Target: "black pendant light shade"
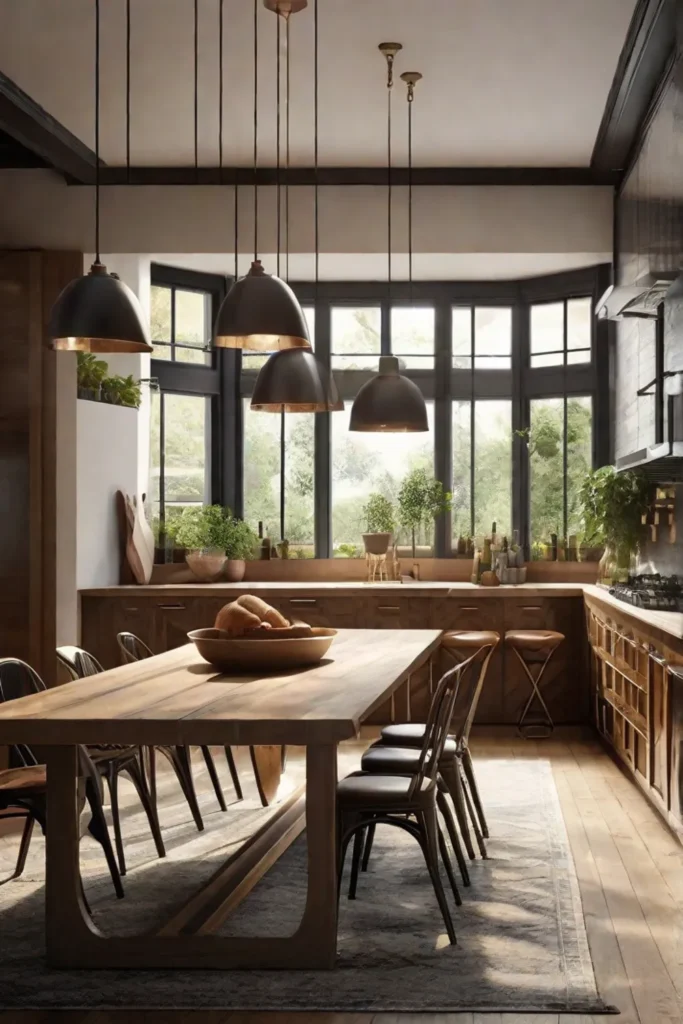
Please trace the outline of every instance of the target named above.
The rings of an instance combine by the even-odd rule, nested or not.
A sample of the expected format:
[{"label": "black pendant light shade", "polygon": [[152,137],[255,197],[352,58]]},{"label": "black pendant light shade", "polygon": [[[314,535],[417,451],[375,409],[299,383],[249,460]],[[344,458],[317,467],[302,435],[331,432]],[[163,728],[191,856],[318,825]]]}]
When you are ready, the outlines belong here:
[{"label": "black pendant light shade", "polygon": [[424,432],[429,429],[425,401],[418,387],[409,379],[399,374],[398,358],[388,356],[380,358],[379,373],[360,388],[352,406],[349,427],[350,431],[375,432]]},{"label": "black pendant light shade", "polygon": [[217,347],[246,349],[250,351],[271,352],[292,349],[310,349],[310,341],[304,313],[296,297],[290,287],[278,277],[266,274],[259,259],[252,262],[249,273],[235,282],[221,305],[216,322],[213,342]]},{"label": "black pendant light shade", "polygon": [[151,353],[152,349],[139,300],[132,290],[114,274],[109,274],[105,266],[95,261],[87,275],[73,280],[62,291],[51,310],[49,332],[53,349],[100,353]]},{"label": "black pendant light shade", "polygon": [[343,408],[331,376],[326,385],[320,366],[310,350],[300,349],[291,349],[275,353],[269,358],[260,371],[255,384],[251,402],[251,410],[277,413],[286,412],[325,412],[339,407]]}]

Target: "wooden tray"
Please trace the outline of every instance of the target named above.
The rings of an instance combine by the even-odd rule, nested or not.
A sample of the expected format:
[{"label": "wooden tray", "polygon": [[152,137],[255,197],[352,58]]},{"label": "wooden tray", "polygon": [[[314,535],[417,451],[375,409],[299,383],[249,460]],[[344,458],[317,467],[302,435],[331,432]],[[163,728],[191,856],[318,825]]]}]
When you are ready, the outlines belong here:
[{"label": "wooden tray", "polygon": [[200,629],[188,633],[188,637],[195,645],[199,654],[208,662],[221,671],[228,671],[232,669],[261,669],[275,671],[286,668],[316,664],[327,654],[337,632],[334,628],[312,627],[313,636],[281,639],[266,639],[226,638],[224,631],[211,628]]}]

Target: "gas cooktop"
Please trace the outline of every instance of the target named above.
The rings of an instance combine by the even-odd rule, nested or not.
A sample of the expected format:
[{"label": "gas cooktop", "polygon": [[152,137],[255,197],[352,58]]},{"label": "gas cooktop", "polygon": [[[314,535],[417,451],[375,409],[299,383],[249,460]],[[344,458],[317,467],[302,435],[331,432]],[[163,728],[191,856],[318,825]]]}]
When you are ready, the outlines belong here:
[{"label": "gas cooktop", "polygon": [[626,583],[618,583],[610,588],[610,593],[619,599],[638,607],[651,610],[678,611],[683,612],[683,582],[676,575],[664,576],[656,573],[631,576]]}]

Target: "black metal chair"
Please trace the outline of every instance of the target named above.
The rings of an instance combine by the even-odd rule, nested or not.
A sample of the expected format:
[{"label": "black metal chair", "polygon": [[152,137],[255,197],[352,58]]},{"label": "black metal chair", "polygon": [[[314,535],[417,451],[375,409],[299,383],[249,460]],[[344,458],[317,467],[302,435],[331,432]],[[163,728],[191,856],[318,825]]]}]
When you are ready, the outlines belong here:
[{"label": "black metal chair", "polygon": [[[109,791],[116,850],[121,875],[125,875],[126,867],[118,799],[118,781],[120,773],[125,772],[133,783],[148,819],[158,856],[165,857],[165,849],[161,833],[155,802],[150,793],[145,776],[141,748],[136,746],[105,744],[87,746],[88,753],[100,776],[106,781]],[[102,673],[103,669],[100,663],[88,652],[76,646],[61,646],[56,652],[58,662],[68,671],[74,681]]]},{"label": "black metal chair", "polygon": [[[39,764],[31,748],[24,744],[16,744],[9,747],[11,768],[0,771],[0,808],[9,817],[23,817],[25,821],[13,878],[19,877],[23,872],[28,854],[34,826],[36,820],[45,834],[47,824],[47,782],[45,766]],[[103,849],[117,896],[121,899],[124,894],[119,871],[109,835],[102,804],[98,773],[85,747],[79,745],[79,763],[83,800],[88,802],[91,814],[88,830]],[[0,703],[42,692],[46,689],[44,682],[30,666],[19,659],[0,659]]]},{"label": "black metal chair", "polygon": [[[148,768],[152,795],[156,798],[156,765],[155,750],[159,750],[171,763],[188,802],[198,829],[203,830],[203,823],[196,796],[192,774],[190,747],[159,746],[148,748]],[[117,635],[117,641],[125,663],[134,663],[154,656],[150,648],[136,635],[129,632],[122,632]],[[221,810],[226,811],[227,807],[211,751],[207,745],[200,747]],[[230,746],[225,746],[225,755],[233,785],[238,799],[243,800],[243,794],[233,754]]]},{"label": "black metal chair", "polygon": [[471,663],[470,659],[444,674],[438,685],[431,705],[422,745],[410,770],[392,775],[356,772],[341,781],[336,789],[339,820],[339,881],[341,879],[348,843],[354,837],[349,899],[355,899],[361,862],[367,863],[377,825],[385,824],[401,828],[416,839],[421,848],[451,944],[456,942],[455,930],[440,876],[439,852],[447,873],[456,904],[462,905],[444,836],[438,823],[437,802],[439,768],[458,691]]}]

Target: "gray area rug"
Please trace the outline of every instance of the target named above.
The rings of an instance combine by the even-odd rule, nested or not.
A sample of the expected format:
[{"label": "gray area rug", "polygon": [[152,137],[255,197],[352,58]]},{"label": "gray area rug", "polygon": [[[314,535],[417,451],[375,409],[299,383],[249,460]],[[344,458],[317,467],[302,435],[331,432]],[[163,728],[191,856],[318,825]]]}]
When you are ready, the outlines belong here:
[{"label": "gray area rug", "polygon": [[[478,760],[477,770],[490,827],[489,860],[471,863],[472,887],[462,890],[464,905],[454,915],[458,946],[449,946],[418,845],[403,830],[379,827],[368,874],[361,875],[357,901],[348,901],[342,889],[337,970],[328,972],[144,971],[59,971],[46,968],[43,951],[43,839],[36,837],[24,877],[0,886],[0,959],[4,981],[0,1002],[2,1008],[131,1008],[210,1008],[232,1010],[396,1012],[514,1011],[594,1014],[616,1012],[599,999],[585,929],[577,879],[550,764],[536,759]],[[144,820],[130,795],[122,811],[129,871],[125,879],[126,899],[116,901],[97,845],[84,838],[81,849],[85,887],[98,927],[116,934],[144,931],[165,918],[181,897],[205,880],[264,816],[253,791],[222,815],[204,785],[201,802],[207,831],[197,834],[173,779],[165,772],[160,784],[160,816],[169,855],[164,862],[156,860]],[[292,934],[302,912],[306,881],[306,838],[301,836],[223,927],[224,934]],[[10,871],[17,843],[5,841],[0,863],[4,878]],[[293,786],[302,768],[293,763],[286,774]]]}]

